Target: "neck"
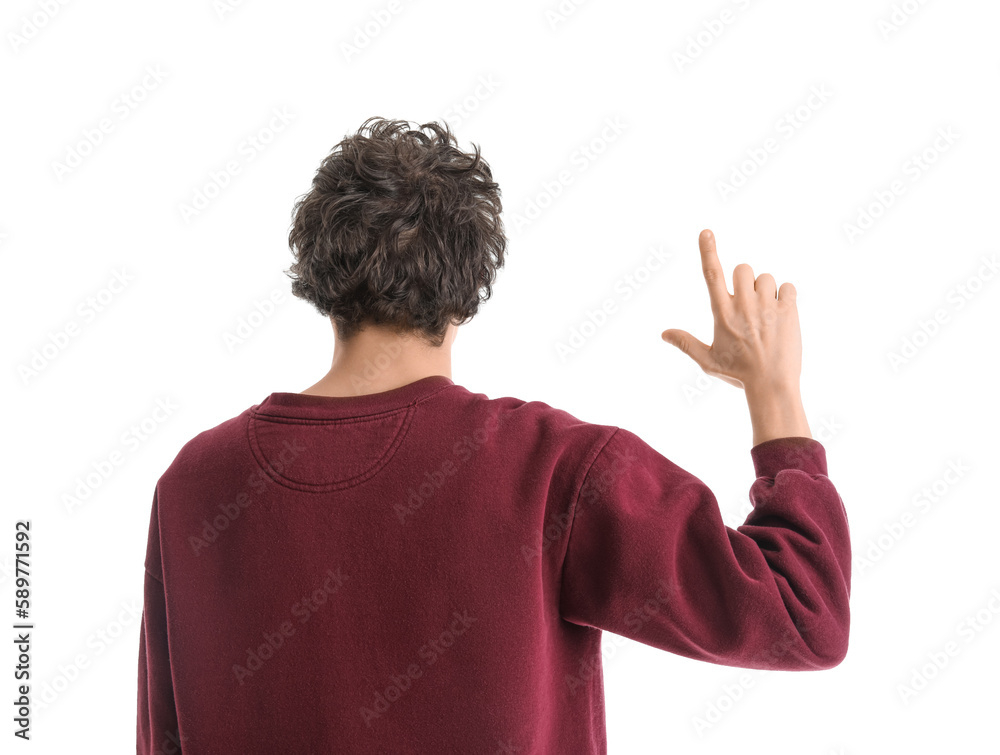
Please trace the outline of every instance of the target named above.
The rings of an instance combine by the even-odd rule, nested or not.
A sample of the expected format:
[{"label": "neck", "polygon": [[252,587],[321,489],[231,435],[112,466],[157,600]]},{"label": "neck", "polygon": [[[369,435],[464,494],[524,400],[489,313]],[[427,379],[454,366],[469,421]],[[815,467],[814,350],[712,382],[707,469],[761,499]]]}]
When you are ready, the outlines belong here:
[{"label": "neck", "polygon": [[336,340],[331,369],[321,380],[302,392],[309,395],[352,396],[383,392],[403,386],[432,375],[451,377],[451,343],[454,334],[449,331],[442,346],[434,347],[415,335],[400,335],[378,326],[368,326],[348,341]]}]

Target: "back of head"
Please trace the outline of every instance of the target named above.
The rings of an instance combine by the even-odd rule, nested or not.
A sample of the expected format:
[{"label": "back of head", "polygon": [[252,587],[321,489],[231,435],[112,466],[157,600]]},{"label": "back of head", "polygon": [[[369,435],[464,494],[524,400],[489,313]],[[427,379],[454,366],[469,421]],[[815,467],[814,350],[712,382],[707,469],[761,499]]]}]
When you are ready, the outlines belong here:
[{"label": "back of head", "polygon": [[472,153],[461,152],[447,124],[426,123],[411,131],[406,121],[368,118],[357,132],[343,139],[323,161],[312,182],[312,189],[296,201],[289,241],[295,260],[290,269],[293,295],[312,303],[318,311],[336,323],[338,337],[347,341],[366,324],[385,325],[401,333],[416,333],[434,346],[441,345],[449,323],[463,324],[477,314],[480,302],[489,299],[498,269],[503,266],[506,241],[501,215],[500,189],[477,145]]}]

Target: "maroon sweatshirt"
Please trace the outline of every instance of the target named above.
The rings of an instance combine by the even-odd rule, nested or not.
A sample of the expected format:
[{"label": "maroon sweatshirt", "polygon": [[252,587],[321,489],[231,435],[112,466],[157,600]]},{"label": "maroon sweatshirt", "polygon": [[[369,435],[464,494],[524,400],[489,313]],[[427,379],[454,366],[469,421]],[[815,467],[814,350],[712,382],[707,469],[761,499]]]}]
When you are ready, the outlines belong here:
[{"label": "maroon sweatshirt", "polygon": [[845,507],[828,475],[823,445],[810,438],[782,438],[761,443],[750,450],[757,476],[749,490],[754,509],[736,529],[726,526],[710,488],[624,428],[584,422],[543,402],[484,396],[437,374],[387,392],[353,397],[325,397],[279,392],[187,442],[155,485],[147,549],[138,672],[137,752],[212,755],[260,753],[606,753],[601,653],[602,629],[684,657],[748,669],[827,670],[843,661],[848,647],[851,550]]}]

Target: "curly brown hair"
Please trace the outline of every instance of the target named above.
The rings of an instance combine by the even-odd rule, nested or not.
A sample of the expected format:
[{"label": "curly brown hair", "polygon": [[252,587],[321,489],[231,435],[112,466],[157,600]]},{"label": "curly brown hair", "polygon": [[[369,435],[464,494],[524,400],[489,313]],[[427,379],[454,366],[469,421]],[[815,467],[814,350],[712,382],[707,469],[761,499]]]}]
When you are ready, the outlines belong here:
[{"label": "curly brown hair", "polygon": [[370,323],[385,325],[400,333],[415,333],[436,347],[442,344],[449,322],[461,325],[477,314],[480,302],[490,298],[498,269],[503,266],[506,246],[499,186],[476,144],[472,154],[461,151],[447,123],[428,122],[411,131],[407,121],[372,118],[336,145],[317,170],[311,190],[296,201],[288,242],[296,261],[284,272],[292,277],[292,294],[313,304],[320,313],[334,320],[339,338],[348,340]]}]

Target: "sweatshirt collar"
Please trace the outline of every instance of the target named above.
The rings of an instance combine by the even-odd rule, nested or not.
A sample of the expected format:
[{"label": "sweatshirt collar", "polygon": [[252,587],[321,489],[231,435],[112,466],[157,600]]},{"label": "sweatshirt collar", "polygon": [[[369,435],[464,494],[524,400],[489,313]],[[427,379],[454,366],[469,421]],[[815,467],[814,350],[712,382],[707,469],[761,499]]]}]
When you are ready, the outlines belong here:
[{"label": "sweatshirt collar", "polygon": [[326,396],[287,392],[273,392],[260,404],[251,409],[255,414],[265,416],[324,419],[362,416],[401,409],[412,405],[455,383],[449,377],[442,375],[432,375],[388,391],[354,396]]}]

